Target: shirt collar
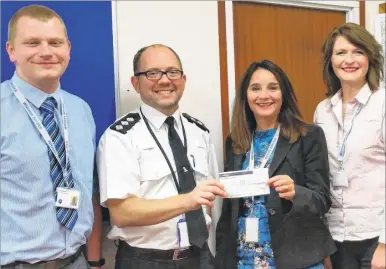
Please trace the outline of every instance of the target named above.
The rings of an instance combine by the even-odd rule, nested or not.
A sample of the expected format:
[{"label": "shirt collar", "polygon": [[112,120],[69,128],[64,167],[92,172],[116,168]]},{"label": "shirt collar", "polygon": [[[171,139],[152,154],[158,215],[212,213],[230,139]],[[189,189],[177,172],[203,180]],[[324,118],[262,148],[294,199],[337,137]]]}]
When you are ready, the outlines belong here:
[{"label": "shirt collar", "polygon": [[[165,121],[168,116],[164,114],[156,109],[144,103],[141,105],[141,109],[143,114],[146,118],[156,129],[156,130],[160,130]],[[180,110],[178,109],[173,113],[172,117],[174,117],[175,121],[175,127],[180,128],[181,124]]]},{"label": "shirt collar", "polygon": [[19,75],[15,72],[11,80],[15,87],[24,95],[26,99],[36,107],[39,108],[48,97],[54,97],[59,105],[61,101],[60,84],[59,85],[55,92],[51,94],[48,94],[37,88],[32,86],[22,79],[21,79]]},{"label": "shirt collar", "polygon": [[361,89],[358,93],[355,98],[359,102],[363,105],[365,105],[370,97],[371,96],[372,92],[369,87],[367,83],[361,88]]},{"label": "shirt collar", "polygon": [[342,89],[340,89],[334,96],[330,98],[330,102],[329,105],[333,107],[337,105],[342,98]]},{"label": "shirt collar", "polygon": [[[367,83],[360,89],[360,90],[355,97],[355,100],[363,105],[365,105],[370,97],[372,93]],[[342,89],[340,89],[330,100],[330,105],[334,107],[335,106],[341,101],[342,97]]]}]

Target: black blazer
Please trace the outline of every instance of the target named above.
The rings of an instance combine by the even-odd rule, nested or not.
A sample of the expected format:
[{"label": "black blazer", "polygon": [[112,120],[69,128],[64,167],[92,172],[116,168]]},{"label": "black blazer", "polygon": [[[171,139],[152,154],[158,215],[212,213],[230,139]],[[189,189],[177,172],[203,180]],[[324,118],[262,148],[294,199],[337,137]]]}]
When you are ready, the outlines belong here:
[{"label": "black blazer", "polygon": [[[277,269],[301,269],[322,262],[324,258],[335,252],[336,248],[333,240],[323,220],[324,215],[329,209],[331,204],[329,184],[329,167],[327,149],[324,133],[320,127],[307,124],[307,134],[291,144],[286,137],[280,135],[272,162],[269,168],[269,176],[282,175],[289,175],[295,181],[295,196],[293,202],[280,198],[275,190],[271,188],[270,194],[265,197],[275,262]],[[221,216],[218,222],[216,232],[216,265],[218,269],[237,269],[236,246],[238,217],[242,199],[224,199]],[[235,155],[232,151],[232,141],[229,136],[226,141],[226,150],[225,171],[231,171],[240,170],[246,154]]]}]

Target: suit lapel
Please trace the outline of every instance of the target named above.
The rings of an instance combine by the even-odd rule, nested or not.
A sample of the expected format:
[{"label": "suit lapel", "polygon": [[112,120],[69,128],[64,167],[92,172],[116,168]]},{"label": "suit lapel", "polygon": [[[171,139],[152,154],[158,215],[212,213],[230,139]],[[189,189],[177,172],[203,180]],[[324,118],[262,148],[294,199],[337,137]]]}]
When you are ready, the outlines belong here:
[{"label": "suit lapel", "polygon": [[[269,177],[271,178],[285,158],[287,154],[291,147],[291,144],[287,138],[283,136],[280,136],[275,150],[274,155],[272,162],[269,167]],[[270,208],[278,208],[279,205],[276,203],[280,203],[280,198],[277,192],[271,187],[270,188],[271,190],[269,195],[264,197],[266,207],[269,211]],[[272,230],[276,230],[277,228],[272,226]],[[269,225],[274,225],[274,223],[273,223]]]},{"label": "suit lapel", "polygon": [[234,171],[241,170],[242,168],[243,163],[245,160],[245,154],[238,154],[240,155],[236,155],[234,162]]},{"label": "suit lapel", "polygon": [[[242,165],[245,160],[245,154],[234,155],[233,170],[235,171],[240,170],[242,169]],[[239,215],[240,204],[241,198],[236,198],[238,199],[232,199],[231,205],[232,203],[232,210],[234,215],[237,216]],[[237,230],[238,216],[237,218],[233,218],[234,221],[232,227]]]},{"label": "suit lapel", "polygon": [[269,167],[269,176],[272,177],[272,176],[283,161],[285,158],[291,146],[291,144],[287,137],[281,136],[280,136],[275,150],[274,155],[272,162]]}]

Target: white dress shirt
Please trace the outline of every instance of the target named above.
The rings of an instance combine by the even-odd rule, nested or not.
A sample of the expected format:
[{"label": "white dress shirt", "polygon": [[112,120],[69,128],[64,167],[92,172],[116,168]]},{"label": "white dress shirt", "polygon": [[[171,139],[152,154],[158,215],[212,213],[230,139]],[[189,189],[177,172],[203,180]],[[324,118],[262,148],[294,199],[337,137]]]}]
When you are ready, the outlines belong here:
[{"label": "white dress shirt", "polygon": [[[340,168],[338,157],[338,149],[342,142],[344,136],[353,122],[353,126],[345,144],[345,153],[343,159],[343,167],[348,179],[348,187],[336,187],[331,184],[332,206],[327,215],[329,228],[334,240],[341,242],[346,241],[358,241],[378,237],[380,242],[385,243],[385,154],[386,150],[385,143],[385,89],[380,89],[372,93],[367,83],[358,93],[353,101],[347,104],[344,121],[342,117],[342,91],[337,92],[332,98],[325,99],[317,107],[314,117],[314,122],[323,128],[326,137],[329,153],[330,175],[331,182]],[[362,108],[355,118],[355,112],[362,104]]]},{"label": "white dress shirt", "polygon": [[[101,205],[106,206],[107,199],[124,199],[132,195],[145,199],[164,199],[178,194],[170,169],[161,151],[147,128],[142,118],[125,134],[110,128],[104,133],[100,141],[97,154],[97,159],[100,187]],[[188,158],[194,171],[196,183],[209,177],[214,178],[217,170],[217,163],[212,152],[213,147],[211,143],[209,133],[200,128],[194,123],[189,122],[178,110],[172,115],[175,119],[175,129],[179,134],[182,142],[184,141],[182,127],[183,123],[186,132]],[[178,249],[177,232],[177,223],[181,215],[164,222],[154,225],[139,227],[129,227],[119,228],[114,225],[108,236],[111,240],[120,239],[135,247],[167,250],[168,249]],[[178,179],[173,155],[168,138],[168,128],[165,122],[167,116],[144,103],[141,107],[144,115],[147,119],[152,130],[162,146],[173,168],[175,174]],[[212,219],[205,213],[208,227]],[[139,108],[129,113],[140,113]]]}]

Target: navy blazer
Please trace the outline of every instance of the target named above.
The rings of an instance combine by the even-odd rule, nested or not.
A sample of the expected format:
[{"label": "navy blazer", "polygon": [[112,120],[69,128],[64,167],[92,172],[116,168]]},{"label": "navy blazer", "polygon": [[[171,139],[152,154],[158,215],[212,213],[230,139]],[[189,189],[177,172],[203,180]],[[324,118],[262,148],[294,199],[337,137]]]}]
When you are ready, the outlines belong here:
[{"label": "navy blazer", "polygon": [[[279,197],[278,193],[272,188],[270,194],[264,198],[267,211],[275,263],[277,269],[301,269],[322,262],[324,258],[334,253],[336,249],[334,242],[323,220],[331,205],[329,177],[329,167],[326,140],[323,131],[319,126],[307,125],[307,133],[292,144],[285,136],[280,135],[269,171],[269,176],[282,175],[289,175],[295,181],[295,196],[292,202]],[[217,269],[237,269],[236,245],[239,210],[242,205],[242,199],[224,199],[220,218],[217,225],[216,234],[216,255],[215,260]],[[233,154],[232,149],[232,141],[229,135],[226,141],[226,150],[225,171],[233,171],[240,170],[245,159],[245,154]]]}]

